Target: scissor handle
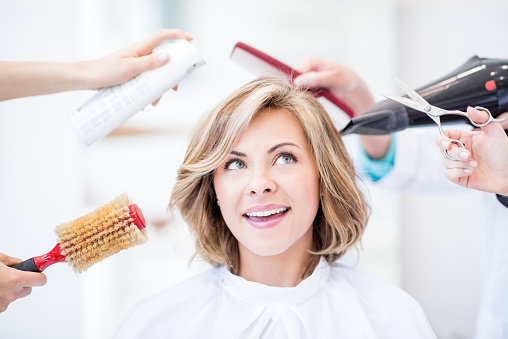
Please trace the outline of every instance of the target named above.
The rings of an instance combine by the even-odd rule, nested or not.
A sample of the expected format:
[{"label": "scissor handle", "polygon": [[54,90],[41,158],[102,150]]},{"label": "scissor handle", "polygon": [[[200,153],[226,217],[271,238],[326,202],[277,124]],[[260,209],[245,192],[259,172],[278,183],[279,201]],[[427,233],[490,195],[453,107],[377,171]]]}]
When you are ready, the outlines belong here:
[{"label": "scissor handle", "polygon": [[[441,125],[440,118],[438,117],[433,116],[429,115],[434,121],[437,125],[440,133],[445,136],[447,136],[443,129]],[[456,139],[451,139],[450,137],[450,141],[452,144],[456,144],[459,146],[465,149],[465,145],[460,141]],[[461,161],[458,159],[456,159],[451,156],[448,152],[448,150],[442,150],[443,154],[449,159],[455,161]],[[455,111],[457,112],[467,116],[464,112],[459,111]]]},{"label": "scissor handle", "polygon": [[502,119],[494,119],[489,109],[479,106],[475,106],[477,107],[473,107],[477,110],[487,112],[489,116],[488,120],[486,122],[479,124],[475,122],[468,116],[467,116],[473,126],[478,127],[482,127],[487,125],[492,122],[502,122],[506,120],[506,118]]},{"label": "scissor handle", "polygon": [[[450,139],[450,142],[453,144],[455,144],[461,147],[461,148],[465,148],[465,146],[461,141],[454,139]],[[455,161],[461,161],[461,160],[453,158],[448,152],[448,150],[442,150],[443,154],[449,159]]]}]

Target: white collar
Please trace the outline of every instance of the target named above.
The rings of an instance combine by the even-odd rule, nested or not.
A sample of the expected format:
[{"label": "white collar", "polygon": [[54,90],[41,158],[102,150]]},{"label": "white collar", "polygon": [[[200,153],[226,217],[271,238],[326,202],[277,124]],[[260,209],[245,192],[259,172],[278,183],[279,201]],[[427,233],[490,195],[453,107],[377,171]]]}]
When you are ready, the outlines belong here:
[{"label": "white collar", "polygon": [[307,299],[317,292],[325,283],[328,279],[330,272],[329,266],[325,259],[321,257],[320,262],[312,274],[301,282],[295,287],[277,287],[269,286],[259,283],[249,281],[239,276],[233,274],[224,266],[220,268],[222,275],[223,286],[226,291],[237,298],[247,303],[254,305],[296,304]]}]

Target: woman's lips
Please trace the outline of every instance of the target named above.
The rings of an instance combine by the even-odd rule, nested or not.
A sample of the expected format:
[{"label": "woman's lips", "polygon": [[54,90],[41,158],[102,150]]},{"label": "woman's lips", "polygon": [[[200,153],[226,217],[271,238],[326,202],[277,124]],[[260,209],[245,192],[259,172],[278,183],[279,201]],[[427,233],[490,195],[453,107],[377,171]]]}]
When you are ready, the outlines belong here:
[{"label": "woman's lips", "polygon": [[277,207],[277,208],[258,210],[257,211],[251,210],[251,212],[246,213],[242,216],[247,220],[248,223],[257,228],[262,229],[270,228],[274,227],[280,223],[286,216],[290,209],[289,207]]}]

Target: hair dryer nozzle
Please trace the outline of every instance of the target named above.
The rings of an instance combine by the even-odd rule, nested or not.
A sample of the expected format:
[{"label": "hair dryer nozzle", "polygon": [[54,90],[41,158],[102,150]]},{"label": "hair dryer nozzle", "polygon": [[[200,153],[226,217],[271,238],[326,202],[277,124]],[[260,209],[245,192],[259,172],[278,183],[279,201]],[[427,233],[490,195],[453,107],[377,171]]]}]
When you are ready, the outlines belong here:
[{"label": "hair dryer nozzle", "polygon": [[386,100],[374,105],[375,109],[371,114],[370,109],[362,115],[350,120],[348,124],[342,129],[341,134],[344,136],[352,133],[368,135],[378,135],[389,134],[398,131],[403,130],[408,127],[408,117],[405,106],[399,104],[398,106],[393,105],[391,101]]},{"label": "hair dryer nozzle", "polygon": [[[468,106],[481,106],[489,109],[495,118],[502,113],[508,111],[508,60],[480,58],[475,55],[464,64],[451,73],[417,90],[417,92],[431,104],[444,109],[466,111]],[[432,125],[435,123],[425,114],[390,100],[385,100],[377,103],[359,117],[355,117],[342,131],[343,136],[352,133],[373,135],[380,134],[387,134],[399,131],[409,127]],[[456,115],[449,115],[441,118],[442,124],[453,123],[469,123],[469,119]]]}]

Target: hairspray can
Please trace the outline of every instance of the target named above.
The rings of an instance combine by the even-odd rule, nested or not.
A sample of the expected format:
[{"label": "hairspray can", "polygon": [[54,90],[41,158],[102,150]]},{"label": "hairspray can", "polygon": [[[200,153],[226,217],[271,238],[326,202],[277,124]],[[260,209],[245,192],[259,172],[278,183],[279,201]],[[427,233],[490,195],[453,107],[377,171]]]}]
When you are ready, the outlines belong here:
[{"label": "hairspray can", "polygon": [[83,143],[90,145],[107,135],[149,104],[159,99],[165,92],[174,87],[184,78],[198,67],[206,63],[206,60],[194,45],[183,39],[177,39],[162,45],[158,51],[162,52],[166,51],[169,55],[169,62],[161,67],[145,72],[122,84],[105,88],[100,90],[80,107],[69,115],[70,125]]}]

